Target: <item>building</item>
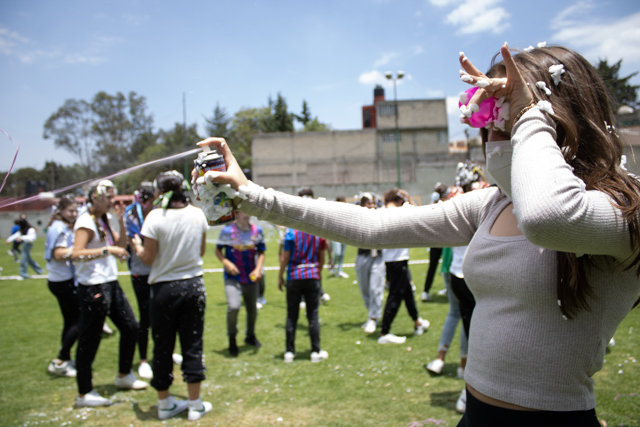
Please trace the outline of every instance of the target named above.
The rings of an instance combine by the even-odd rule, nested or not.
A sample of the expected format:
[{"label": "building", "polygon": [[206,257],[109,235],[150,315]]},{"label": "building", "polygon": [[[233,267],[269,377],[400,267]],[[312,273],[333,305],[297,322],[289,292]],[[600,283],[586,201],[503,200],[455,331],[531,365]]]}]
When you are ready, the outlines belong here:
[{"label": "building", "polygon": [[467,151],[451,154],[449,150],[446,99],[386,101],[383,87],[377,86],[374,90],[373,105],[362,106],[362,129],[358,130],[315,132],[286,132],[255,135],[252,142],[253,180],[260,185],[291,193],[301,186],[311,186],[316,195],[332,199],[339,195],[350,196],[364,190],[382,193],[397,184],[398,173],[395,136],[396,126],[396,104],[398,113],[400,171],[402,187],[419,198],[427,200],[437,181],[453,183],[456,164],[468,157]]}]

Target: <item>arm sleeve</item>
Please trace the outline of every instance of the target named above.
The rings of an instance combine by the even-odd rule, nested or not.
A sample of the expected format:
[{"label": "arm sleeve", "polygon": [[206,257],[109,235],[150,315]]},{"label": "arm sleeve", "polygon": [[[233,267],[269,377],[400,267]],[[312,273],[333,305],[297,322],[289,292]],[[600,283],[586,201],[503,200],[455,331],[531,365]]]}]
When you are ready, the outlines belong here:
[{"label": "arm sleeve", "polygon": [[460,246],[468,244],[486,212],[486,207],[497,196],[497,189],[493,188],[474,191],[446,202],[409,209],[389,209],[373,210],[349,204],[323,200],[304,199],[270,189],[265,189],[250,182],[248,186],[243,186],[241,190],[246,199],[241,204],[241,210],[247,214],[269,222],[293,228],[327,239],[337,241],[362,248],[390,248]]},{"label": "arm sleeve", "polygon": [[26,235],[22,236],[21,238],[23,242],[32,243],[36,240],[37,236],[37,231],[33,228],[29,228]]},{"label": "arm sleeve", "polygon": [[603,192],[591,190],[587,191],[584,182],[573,174],[571,167],[567,164],[556,142],[556,132],[553,120],[537,108],[533,108],[522,116],[512,131],[513,156],[512,161],[512,200],[519,227],[529,241],[539,246],[559,251],[572,252],[579,254],[606,255],[612,256],[621,261],[627,258],[631,253],[630,239],[627,225],[618,209],[614,207],[610,198]]}]

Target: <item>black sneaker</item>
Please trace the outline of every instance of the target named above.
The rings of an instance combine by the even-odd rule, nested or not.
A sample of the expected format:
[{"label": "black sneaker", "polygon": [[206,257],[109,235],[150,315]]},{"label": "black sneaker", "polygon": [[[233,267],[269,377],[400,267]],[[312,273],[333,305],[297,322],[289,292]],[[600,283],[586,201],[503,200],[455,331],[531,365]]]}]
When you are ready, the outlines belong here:
[{"label": "black sneaker", "polygon": [[234,357],[238,356],[239,352],[238,346],[237,346],[235,337],[229,337],[229,353]]},{"label": "black sneaker", "polygon": [[255,336],[247,336],[244,341],[246,344],[257,347],[261,347],[262,346]]}]

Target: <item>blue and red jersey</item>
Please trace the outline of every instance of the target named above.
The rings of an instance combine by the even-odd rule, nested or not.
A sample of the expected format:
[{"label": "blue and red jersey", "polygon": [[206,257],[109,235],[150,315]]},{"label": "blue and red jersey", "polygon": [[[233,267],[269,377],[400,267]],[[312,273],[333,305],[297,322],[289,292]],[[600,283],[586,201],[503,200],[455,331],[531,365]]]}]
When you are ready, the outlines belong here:
[{"label": "blue and red jersey", "polygon": [[224,275],[225,279],[230,278],[234,279],[246,284],[253,283],[249,276],[256,266],[256,262],[259,252],[264,252],[266,248],[263,231],[261,227],[251,224],[250,230],[246,231],[240,230],[235,223],[225,227],[220,234],[217,246],[219,249],[224,250],[225,257],[235,264],[240,272],[237,276],[230,276],[225,269]]},{"label": "blue and red jersey", "polygon": [[316,279],[320,279],[320,267],[318,263],[318,258],[320,254],[326,247],[326,240],[294,229],[287,229],[285,234],[284,243],[284,251],[291,251],[287,273],[287,280]]}]

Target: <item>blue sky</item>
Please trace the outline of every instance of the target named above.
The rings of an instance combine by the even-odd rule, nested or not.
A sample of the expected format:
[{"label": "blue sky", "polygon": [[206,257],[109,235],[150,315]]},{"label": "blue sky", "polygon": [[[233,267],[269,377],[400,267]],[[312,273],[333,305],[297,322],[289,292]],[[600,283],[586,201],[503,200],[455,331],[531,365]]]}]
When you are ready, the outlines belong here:
[{"label": "blue sky", "polygon": [[[383,72],[403,70],[407,76],[398,85],[398,99],[448,98],[450,109],[450,139],[462,138],[464,127],[458,123],[457,97],[467,87],[458,80],[458,54],[461,50],[482,70],[506,40],[511,47],[522,48],[542,42],[572,47],[593,62],[606,57],[611,63],[623,58],[623,77],[640,69],[640,3],[636,0],[567,1],[561,0],[513,1],[489,0],[355,0],[302,2],[298,1],[190,1],[174,2],[122,0],[104,1],[0,1],[0,126],[22,146],[15,166],[41,168],[47,159],[68,165],[76,161],[70,154],[42,138],[44,121],[70,98],[90,100],[98,91],[127,93],[132,90],[146,97],[155,128],[170,129],[176,121],[182,123],[182,94],[186,91],[188,123],[197,122],[200,133],[204,135],[204,116],[210,116],[217,102],[231,114],[243,107],[259,107],[282,92],[291,110],[299,114],[303,100],[307,101],[313,115],[338,130],[361,128],[361,106],[371,104],[375,83],[386,85],[387,100],[393,98],[393,90],[384,79]],[[0,132],[0,171],[8,170],[14,149],[8,139]],[[638,75],[631,82],[640,85]]]}]

